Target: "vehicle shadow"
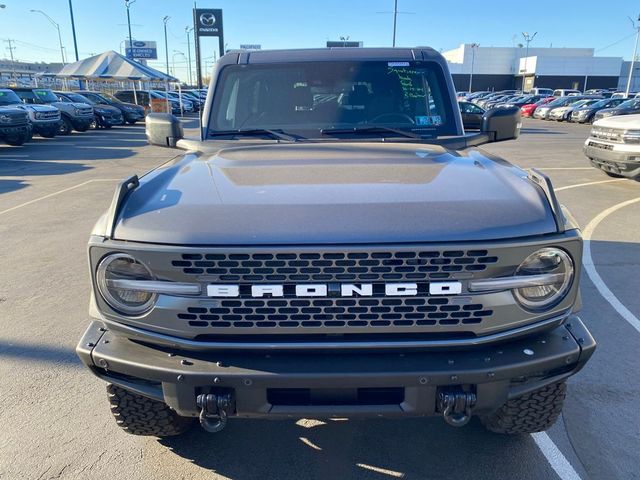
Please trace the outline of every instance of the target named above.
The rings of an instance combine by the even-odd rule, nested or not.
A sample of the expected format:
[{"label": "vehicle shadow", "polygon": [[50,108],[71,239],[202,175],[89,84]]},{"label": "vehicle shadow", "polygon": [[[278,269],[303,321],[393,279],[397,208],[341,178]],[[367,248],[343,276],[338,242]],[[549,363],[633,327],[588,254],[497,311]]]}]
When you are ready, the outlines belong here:
[{"label": "vehicle shadow", "polygon": [[569,132],[549,130],[544,128],[523,127],[521,130],[521,134],[528,134],[549,135],[567,135]]},{"label": "vehicle shadow", "polygon": [[22,180],[0,179],[0,195],[6,193],[22,189],[30,185]]},{"label": "vehicle shadow", "polygon": [[51,345],[35,344],[0,339],[0,359],[4,360],[13,358],[29,362],[46,362],[52,365],[59,364],[72,365],[78,367],[82,366],[81,362],[73,350]]},{"label": "vehicle shadow", "polygon": [[[302,479],[397,478],[422,479],[467,477],[470,464],[474,465],[474,478],[552,478],[553,474],[530,436],[505,437],[486,432],[476,419],[464,428],[458,429],[448,426],[440,418],[417,418],[419,419],[315,420],[295,421],[232,420],[222,434],[209,434],[196,427],[186,435],[175,439],[167,438],[159,441],[174,453],[200,466],[232,479]],[[508,453],[517,451],[517,456]]]}]

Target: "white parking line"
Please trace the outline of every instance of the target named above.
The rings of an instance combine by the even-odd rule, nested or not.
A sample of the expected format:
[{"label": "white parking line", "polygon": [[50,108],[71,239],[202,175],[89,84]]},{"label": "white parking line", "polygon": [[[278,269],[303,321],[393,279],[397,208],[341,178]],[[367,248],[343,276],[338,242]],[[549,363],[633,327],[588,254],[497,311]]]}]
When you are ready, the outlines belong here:
[{"label": "white parking line", "polygon": [[540,432],[531,434],[536,444],[560,479],[565,480],[581,480],[581,478],[566,458],[551,439],[545,432]]},{"label": "white parking line", "polygon": [[595,171],[596,169],[593,167],[536,167],[540,170],[546,171],[551,170],[591,170]]},{"label": "white parking line", "polygon": [[592,185],[608,183],[624,181],[629,181],[626,179],[613,179],[611,180],[607,180],[597,181],[571,185],[553,189],[556,191],[556,192],[575,188]]},{"label": "white parking line", "polygon": [[0,211],[0,215],[7,213],[32,204],[58,195],[75,189],[83,186],[93,182],[101,182],[106,181],[110,182],[119,181],[112,179],[92,179],[81,183],[53,193],[31,200],[10,208],[2,211]]},{"label": "white parking line", "polygon": [[583,232],[584,245],[583,262],[587,274],[605,300],[634,328],[640,333],[640,320],[628,309],[624,306],[607,286],[598,273],[595,267],[592,256],[591,247],[591,239],[595,230],[602,221],[608,216],[620,209],[635,203],[640,202],[640,197],[619,203],[603,211],[592,220],[586,227]]}]

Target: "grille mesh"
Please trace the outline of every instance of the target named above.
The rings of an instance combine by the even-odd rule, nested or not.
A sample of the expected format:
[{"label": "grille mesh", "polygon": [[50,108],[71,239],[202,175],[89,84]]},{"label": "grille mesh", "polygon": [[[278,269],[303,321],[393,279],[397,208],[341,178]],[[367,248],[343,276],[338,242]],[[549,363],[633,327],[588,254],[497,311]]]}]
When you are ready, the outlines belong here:
[{"label": "grille mesh", "polygon": [[221,300],[217,307],[189,307],[186,312],[178,314],[178,318],[187,322],[190,327],[235,328],[287,328],[384,327],[398,326],[403,327],[421,326],[479,324],[483,319],[492,315],[493,311],[485,308],[482,304],[472,303],[462,305],[452,303],[449,298],[386,298],[358,297],[356,298],[323,298],[305,299],[297,298]]},{"label": "grille mesh", "polygon": [[488,265],[498,262],[498,257],[490,255],[487,250],[450,250],[446,251],[401,251],[302,253],[204,254],[195,253],[183,254],[177,259],[171,261],[172,266],[180,269],[184,274],[212,277],[219,281],[246,283],[267,282],[291,282],[314,281],[329,282],[352,281],[410,281],[447,278],[454,272],[476,272],[485,270]]}]

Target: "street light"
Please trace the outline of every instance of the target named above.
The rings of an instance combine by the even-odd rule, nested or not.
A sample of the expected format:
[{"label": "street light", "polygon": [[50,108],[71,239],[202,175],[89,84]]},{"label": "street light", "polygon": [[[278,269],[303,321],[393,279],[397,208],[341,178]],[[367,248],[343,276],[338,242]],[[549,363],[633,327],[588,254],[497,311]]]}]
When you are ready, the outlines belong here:
[{"label": "street light", "polygon": [[167,24],[169,20],[172,17],[166,16],[163,18],[164,28],[165,49],[166,63],[166,70],[168,75],[170,75],[169,68],[169,60],[168,49],[167,28]]},{"label": "street light", "polygon": [[527,32],[522,32],[522,34],[525,40],[526,44],[526,49],[525,58],[524,69],[522,77],[522,93],[525,93],[525,78],[527,71],[527,61],[529,49],[529,45],[533,40],[537,34],[539,32],[535,32],[532,36]]},{"label": "street light", "polygon": [[173,66],[173,76],[176,77],[177,77],[176,73],[175,60],[176,55],[182,55],[184,58],[186,62],[187,60],[187,58],[184,52],[177,50],[173,50],[172,62]]},{"label": "street light", "polygon": [[41,10],[37,10],[31,9],[30,12],[33,13],[38,13],[42,15],[47,18],[48,21],[57,29],[62,60],[63,65],[67,64],[66,63],[64,52],[64,49],[61,38],[60,25],[56,22],[48,15],[43,11]]},{"label": "street light", "polygon": [[188,56],[188,73],[189,85],[193,87],[191,65],[191,49],[190,38],[189,34],[195,29],[192,27],[187,26],[185,29],[186,34],[187,38]]},{"label": "street light", "polygon": [[637,54],[638,42],[640,35],[640,16],[639,14],[636,24],[630,17],[629,19],[636,30],[636,37],[633,55],[630,67],[629,74],[625,94],[625,98],[628,98],[630,90],[636,56]]},{"label": "street light", "polygon": [[133,50],[132,35],[131,31],[130,10],[130,5],[134,3],[135,3],[136,0],[124,0],[125,5],[127,12],[127,21],[129,37],[129,48],[132,61],[133,59]]},{"label": "street light", "polygon": [[472,85],[474,69],[475,51],[475,49],[481,46],[477,43],[473,43],[470,45],[472,50],[472,55],[471,70],[469,82],[469,88],[468,90],[470,94],[472,91]]}]

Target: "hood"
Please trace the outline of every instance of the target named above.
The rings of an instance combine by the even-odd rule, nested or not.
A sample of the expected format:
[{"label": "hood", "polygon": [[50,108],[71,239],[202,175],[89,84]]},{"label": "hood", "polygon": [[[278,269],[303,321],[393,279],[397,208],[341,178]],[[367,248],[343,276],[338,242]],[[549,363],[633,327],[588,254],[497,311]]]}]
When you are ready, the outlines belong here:
[{"label": "hood", "polygon": [[86,103],[70,102],[52,102],[48,104],[54,106],[60,110],[64,110],[69,108],[84,109],[93,108],[92,106]]},{"label": "hood", "polygon": [[117,114],[121,114],[121,110],[113,106],[112,106],[105,104],[95,104],[93,108],[96,113],[104,112],[105,113]]},{"label": "hood", "polygon": [[[640,114],[633,114],[629,115],[617,116],[612,116],[601,119],[594,123],[595,126],[610,128],[638,129],[640,129]],[[604,111],[602,109],[599,113]],[[613,109],[606,109],[609,110],[615,110]]]},{"label": "hood", "polygon": [[131,192],[120,213],[115,232],[115,238],[133,241],[188,245],[385,243],[394,242],[434,242],[500,239],[552,233],[557,230],[552,214],[542,190],[529,181],[525,172],[504,161],[490,158],[479,149],[469,150],[462,154],[436,146],[394,143],[333,143],[235,145],[212,153],[189,153],[143,177],[138,188]]}]

